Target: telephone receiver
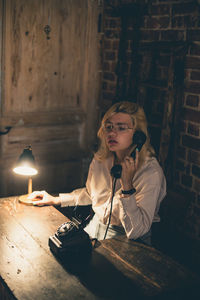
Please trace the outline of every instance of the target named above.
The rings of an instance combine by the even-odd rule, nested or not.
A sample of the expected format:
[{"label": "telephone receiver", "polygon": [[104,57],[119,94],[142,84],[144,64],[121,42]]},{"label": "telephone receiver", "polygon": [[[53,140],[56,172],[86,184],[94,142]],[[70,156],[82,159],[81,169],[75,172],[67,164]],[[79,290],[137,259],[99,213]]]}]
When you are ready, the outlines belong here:
[{"label": "telephone receiver", "polygon": [[143,145],[145,144],[146,140],[146,136],[144,132],[142,131],[138,131],[140,130],[136,131],[134,135],[133,136],[133,144],[136,145],[135,149],[133,151],[130,156],[131,156],[134,160],[136,155],[136,151],[137,149],[140,153],[140,149],[141,150]]},{"label": "telephone receiver", "polygon": [[[143,148],[142,147],[146,141],[146,136],[144,132],[139,130],[138,130],[134,133],[133,138],[133,145],[137,145],[136,146],[135,148],[130,155],[134,160],[136,156],[136,150],[139,151]],[[112,167],[110,172],[113,177],[117,179],[120,178],[121,178],[122,166],[119,164],[117,164]]]}]

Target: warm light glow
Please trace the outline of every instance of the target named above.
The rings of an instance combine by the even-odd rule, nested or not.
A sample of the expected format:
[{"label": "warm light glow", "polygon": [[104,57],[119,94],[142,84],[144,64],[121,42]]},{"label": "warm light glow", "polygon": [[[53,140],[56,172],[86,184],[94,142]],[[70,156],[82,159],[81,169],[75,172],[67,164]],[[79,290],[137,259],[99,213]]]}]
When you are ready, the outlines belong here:
[{"label": "warm light glow", "polygon": [[30,167],[27,165],[22,165],[24,166],[17,167],[13,169],[14,172],[20,175],[32,176],[37,174],[39,172],[34,168]]}]

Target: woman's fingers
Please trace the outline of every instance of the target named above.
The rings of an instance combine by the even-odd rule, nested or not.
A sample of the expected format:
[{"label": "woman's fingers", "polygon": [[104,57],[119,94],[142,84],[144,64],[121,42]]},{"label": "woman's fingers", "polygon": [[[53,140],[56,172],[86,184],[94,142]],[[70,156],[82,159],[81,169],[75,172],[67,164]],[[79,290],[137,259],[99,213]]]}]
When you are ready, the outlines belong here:
[{"label": "woman's fingers", "polygon": [[136,150],[135,161],[131,156],[127,156],[124,161],[126,166],[128,167],[132,165],[137,168],[138,166],[139,158],[139,154],[138,150]]},{"label": "woman's fingers", "polygon": [[139,152],[136,148],[136,153],[135,162],[136,170],[138,168],[139,160]]},{"label": "woman's fingers", "polygon": [[59,197],[55,197],[49,194],[45,191],[35,191],[29,195],[28,198],[30,200],[32,200],[33,205],[39,206],[50,205],[54,205],[59,206],[61,203],[61,201]]},{"label": "woman's fingers", "polygon": [[43,200],[38,200],[40,201],[33,201],[33,203],[32,201],[33,205],[38,206],[42,206],[51,204],[48,202],[50,201],[45,200],[47,201]]},{"label": "woman's fingers", "polygon": [[37,200],[42,199],[43,199],[44,195],[44,191],[36,191],[32,192],[32,193],[28,195],[28,199],[30,200],[39,199]]},{"label": "woman's fingers", "polygon": [[32,200],[33,205],[41,206],[46,205],[50,205],[52,201],[51,196],[45,191],[35,191],[29,195],[28,198],[30,200]]}]

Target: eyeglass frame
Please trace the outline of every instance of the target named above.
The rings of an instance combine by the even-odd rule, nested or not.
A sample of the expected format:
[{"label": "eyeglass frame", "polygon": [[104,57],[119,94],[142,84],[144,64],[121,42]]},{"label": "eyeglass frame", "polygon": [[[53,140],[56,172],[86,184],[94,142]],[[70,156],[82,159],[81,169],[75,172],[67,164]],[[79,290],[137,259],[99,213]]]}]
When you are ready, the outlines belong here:
[{"label": "eyeglass frame", "polygon": [[[115,125],[111,124],[113,123],[105,122],[102,127],[103,130],[107,133],[109,133],[113,131],[119,133],[121,133],[125,132],[129,129],[135,129],[132,127],[128,127],[128,124],[126,123],[118,123]],[[126,125],[127,127],[128,128],[124,128],[123,130],[118,130],[121,125]],[[110,130],[108,130],[104,127],[108,124],[110,126],[111,126]],[[118,129],[115,128],[118,127]]]}]

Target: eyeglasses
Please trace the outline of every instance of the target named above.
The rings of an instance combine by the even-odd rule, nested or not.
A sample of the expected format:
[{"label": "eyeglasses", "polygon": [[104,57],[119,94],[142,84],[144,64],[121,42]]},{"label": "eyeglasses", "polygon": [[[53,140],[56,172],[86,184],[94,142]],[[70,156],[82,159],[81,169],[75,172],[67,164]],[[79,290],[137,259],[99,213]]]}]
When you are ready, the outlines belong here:
[{"label": "eyeglasses", "polygon": [[110,133],[111,131],[120,132],[120,133],[125,132],[129,129],[134,129],[130,127],[126,124],[118,124],[114,125],[109,123],[107,123],[103,125],[103,129],[106,133]]}]

